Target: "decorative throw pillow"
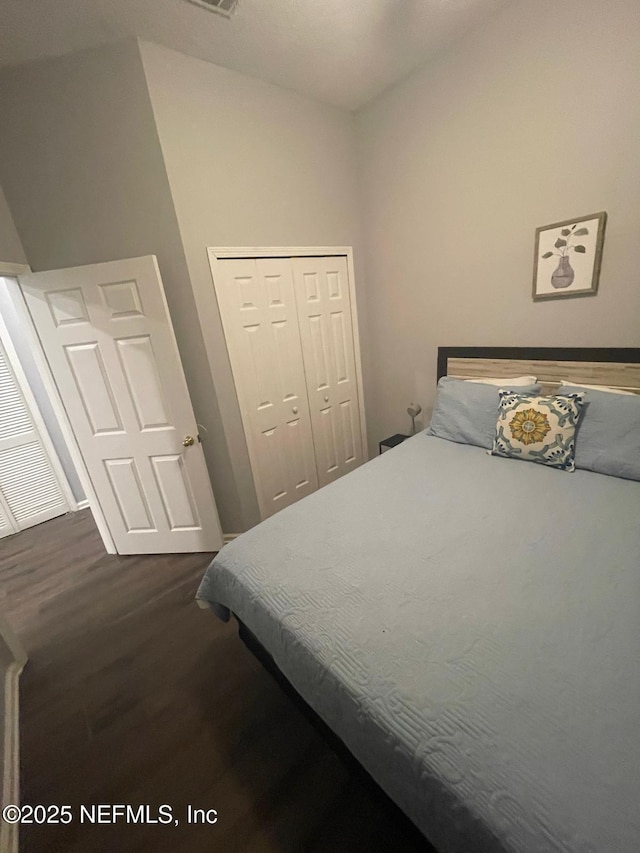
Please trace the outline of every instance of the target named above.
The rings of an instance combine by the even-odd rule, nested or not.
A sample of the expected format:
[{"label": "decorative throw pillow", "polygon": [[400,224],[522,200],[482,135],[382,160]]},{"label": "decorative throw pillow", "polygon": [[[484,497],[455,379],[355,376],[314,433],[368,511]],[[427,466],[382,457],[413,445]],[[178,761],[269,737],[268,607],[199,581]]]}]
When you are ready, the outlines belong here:
[{"label": "decorative throw pillow", "polygon": [[579,393],[561,395],[539,396],[500,390],[499,412],[492,454],[526,460],[569,471],[575,470],[575,434],[585,397]]}]

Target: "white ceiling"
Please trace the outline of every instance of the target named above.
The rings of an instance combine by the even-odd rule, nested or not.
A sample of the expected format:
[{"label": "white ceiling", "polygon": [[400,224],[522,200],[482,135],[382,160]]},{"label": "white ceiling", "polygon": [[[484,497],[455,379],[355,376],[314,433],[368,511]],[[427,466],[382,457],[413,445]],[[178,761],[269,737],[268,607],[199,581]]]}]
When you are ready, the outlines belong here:
[{"label": "white ceiling", "polygon": [[0,0],[0,64],[14,64],[54,55],[67,53],[134,35],[348,109],[359,108],[511,0],[240,0],[236,12],[230,20],[182,0]]}]

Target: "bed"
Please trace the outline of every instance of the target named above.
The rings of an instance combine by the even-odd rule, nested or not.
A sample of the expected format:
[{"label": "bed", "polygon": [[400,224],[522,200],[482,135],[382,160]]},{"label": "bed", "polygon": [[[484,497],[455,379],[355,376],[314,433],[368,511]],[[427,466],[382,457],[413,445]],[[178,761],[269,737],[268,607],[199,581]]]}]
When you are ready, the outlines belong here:
[{"label": "bed", "polygon": [[[572,473],[489,455],[484,448],[456,443],[423,432],[264,522],[224,547],[208,569],[196,597],[226,620],[233,614],[289,683],[440,853],[562,852],[567,853],[636,853],[640,848],[640,482],[579,469]],[[633,391],[640,389],[640,350],[584,350],[440,348],[437,374],[464,378],[533,372],[550,388],[563,377],[577,383],[607,384]]]}]

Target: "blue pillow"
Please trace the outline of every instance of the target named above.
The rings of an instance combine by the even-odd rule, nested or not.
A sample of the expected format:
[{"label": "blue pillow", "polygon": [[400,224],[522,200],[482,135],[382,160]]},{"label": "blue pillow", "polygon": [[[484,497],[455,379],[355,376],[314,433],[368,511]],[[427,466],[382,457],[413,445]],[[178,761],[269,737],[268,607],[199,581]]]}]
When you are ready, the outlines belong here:
[{"label": "blue pillow", "polygon": [[[500,401],[499,394],[500,387],[461,380],[443,376],[438,383],[438,388],[432,418],[426,433],[452,441],[479,446],[488,449],[492,448],[496,430],[496,423]],[[539,394],[540,385],[528,385],[514,389],[517,393],[528,394]],[[510,388],[506,382],[505,389]]]},{"label": "blue pillow", "polygon": [[[640,480],[640,396],[588,390],[584,392],[585,401],[582,417],[576,435],[575,463],[577,468],[634,480]],[[581,387],[577,385],[564,385],[559,390],[560,394],[581,392]]]}]

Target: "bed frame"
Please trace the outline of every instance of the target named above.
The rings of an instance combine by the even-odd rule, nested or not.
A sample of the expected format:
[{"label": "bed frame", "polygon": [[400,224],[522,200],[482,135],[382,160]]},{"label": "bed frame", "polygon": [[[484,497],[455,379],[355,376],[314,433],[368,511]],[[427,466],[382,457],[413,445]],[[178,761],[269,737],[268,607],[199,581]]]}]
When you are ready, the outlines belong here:
[{"label": "bed frame", "polygon": [[438,351],[437,368],[437,380],[447,375],[455,378],[508,377],[530,374],[536,374],[544,392],[555,391],[563,379],[575,384],[585,383],[608,386],[640,394],[640,348],[520,348],[498,347],[439,347]]},{"label": "bed frame", "polygon": [[[577,384],[583,383],[605,385],[640,394],[640,348],[533,348],[499,347],[438,347],[437,379],[447,375],[462,379],[533,374],[537,376],[544,393],[554,391],[564,379]],[[437,853],[420,831],[380,787],[351,753],[348,748],[305,701],[286,678],[269,653],[245,625],[237,619],[241,640],[320,733],[329,745],[373,794],[381,805],[407,832],[408,836],[416,839],[416,845],[427,853]]]}]

